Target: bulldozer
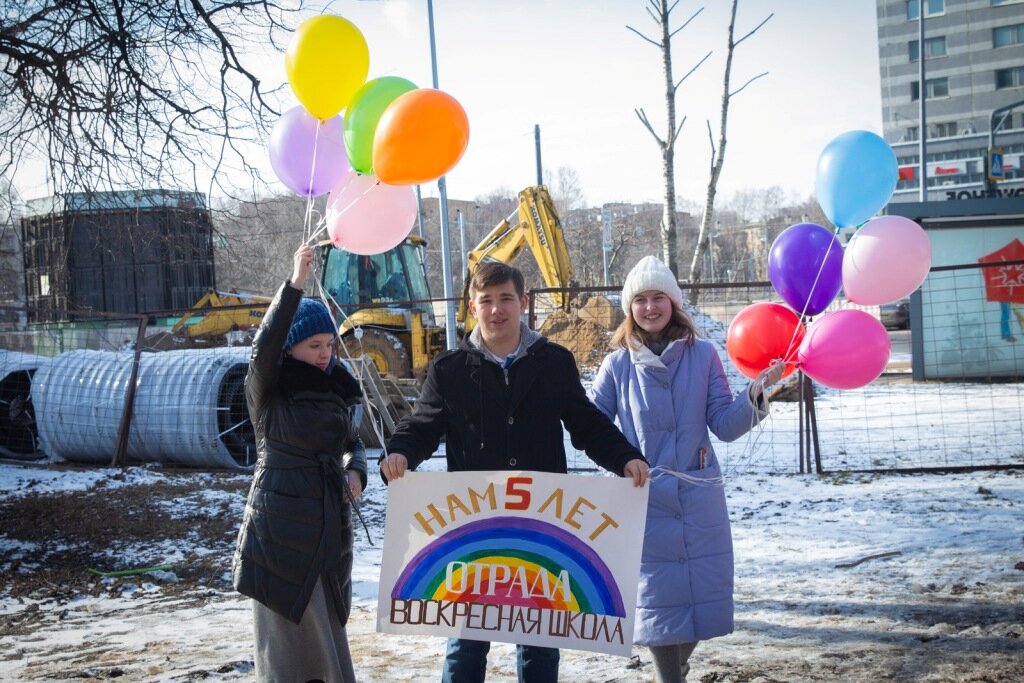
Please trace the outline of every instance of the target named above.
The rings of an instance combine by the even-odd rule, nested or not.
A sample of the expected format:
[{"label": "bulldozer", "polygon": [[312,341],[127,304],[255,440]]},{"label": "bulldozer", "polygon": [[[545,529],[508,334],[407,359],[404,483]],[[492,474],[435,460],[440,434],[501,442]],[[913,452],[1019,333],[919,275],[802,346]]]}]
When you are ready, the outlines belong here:
[{"label": "bulldozer", "polygon": [[173,325],[169,331],[158,332],[143,339],[141,347],[145,350],[164,350],[231,345],[250,344],[272,298],[251,293],[234,291],[224,292],[209,288]]},{"label": "bulldozer", "polygon": [[[445,348],[445,329],[436,322],[421,255],[425,242],[419,237],[411,236],[395,249],[374,256],[361,256],[335,248],[328,243],[320,246],[322,267],[320,278],[325,290],[345,315],[338,331],[350,357],[370,356],[380,374],[399,379],[423,379],[429,361]],[[471,330],[475,322],[467,309],[468,283],[480,264],[490,261],[513,263],[528,246],[548,287],[568,287],[573,280],[573,273],[558,214],[545,186],[532,186],[520,191],[518,208],[491,230],[467,255],[466,285],[458,308],[457,321],[460,335]],[[556,303],[564,307],[568,304],[566,295],[556,294]]]}]

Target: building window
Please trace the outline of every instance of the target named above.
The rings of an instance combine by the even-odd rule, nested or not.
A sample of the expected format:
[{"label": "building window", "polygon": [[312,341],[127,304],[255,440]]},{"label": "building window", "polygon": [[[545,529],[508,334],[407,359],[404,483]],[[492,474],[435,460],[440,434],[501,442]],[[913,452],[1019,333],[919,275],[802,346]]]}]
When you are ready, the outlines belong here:
[{"label": "building window", "polygon": [[[944,13],[944,9],[945,0],[925,0],[925,15],[926,17]],[[908,0],[907,5],[907,19],[910,20],[918,19],[920,14],[921,0]]]},{"label": "building window", "polygon": [[1017,24],[1015,25],[997,27],[993,29],[993,46],[997,48],[1024,43],[1024,24]]},{"label": "building window", "polygon": [[1024,1],[1024,0],[991,0],[991,5],[995,6],[1007,4],[1013,4],[1018,3]]},{"label": "building window", "polygon": [[956,122],[945,122],[943,123],[933,124],[932,134],[929,138],[939,138],[952,137],[957,134]]},{"label": "building window", "polygon": [[1024,83],[1024,66],[1019,67],[1014,67],[996,70],[995,75],[995,86],[997,90],[1001,89],[1021,87]]},{"label": "building window", "polygon": [[[927,59],[945,56],[947,53],[945,35],[940,37],[926,38],[925,43],[925,55]],[[910,61],[915,63],[919,58],[919,40],[911,40],[908,45]]]},{"label": "building window", "polygon": [[906,133],[904,137],[904,141],[909,142],[917,141],[919,138],[919,127],[915,126],[906,128]]},{"label": "building window", "polygon": [[[925,81],[926,85],[926,99],[931,99],[949,97],[948,78],[943,76],[942,78],[928,79]],[[911,101],[917,101],[920,97],[920,88],[918,80],[911,83]]]}]

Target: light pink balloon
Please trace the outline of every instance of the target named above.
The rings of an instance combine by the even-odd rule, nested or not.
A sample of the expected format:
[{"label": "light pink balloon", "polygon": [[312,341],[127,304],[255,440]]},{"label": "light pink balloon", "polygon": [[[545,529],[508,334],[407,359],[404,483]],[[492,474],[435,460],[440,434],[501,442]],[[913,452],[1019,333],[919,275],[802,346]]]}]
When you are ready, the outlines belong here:
[{"label": "light pink balloon", "polygon": [[861,387],[873,381],[884,371],[890,355],[890,341],[887,332],[878,320],[866,312],[855,309],[844,309],[824,314],[810,325],[798,351],[799,368],[813,379],[826,386],[838,389],[849,389]]},{"label": "light pink balloon", "polygon": [[927,277],[931,264],[932,248],[925,231],[915,222],[900,216],[885,216],[871,219],[857,231],[845,248],[842,271],[843,288],[849,300],[860,305],[875,305],[893,302],[908,296],[920,286]]},{"label": "light pink balloon", "polygon": [[361,175],[350,169],[330,193],[327,204],[327,230],[334,245],[349,252],[362,255],[371,255],[385,252],[402,243],[411,230],[416,216],[416,205],[415,192],[411,186],[393,186],[380,183],[376,177],[371,175]]}]

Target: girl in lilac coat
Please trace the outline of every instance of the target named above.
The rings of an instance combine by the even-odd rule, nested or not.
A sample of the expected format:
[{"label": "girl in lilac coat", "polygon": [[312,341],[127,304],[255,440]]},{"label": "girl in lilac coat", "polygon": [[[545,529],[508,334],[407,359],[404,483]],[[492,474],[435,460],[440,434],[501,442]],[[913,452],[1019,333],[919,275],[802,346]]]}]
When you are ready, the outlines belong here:
[{"label": "girl in lilac coat", "polygon": [[733,629],[733,549],[720,467],[711,444],[709,430],[723,441],[733,441],[748,432],[768,414],[763,388],[779,380],[785,365],[777,363],[760,375],[742,394],[733,397],[715,346],[697,337],[694,323],[682,307],[682,293],[672,273],[660,260],[647,255],[628,274],[621,298],[626,317],[613,336],[615,351],[604,359],[593,386],[595,404],[618,424],[629,441],[643,452],[651,467],[650,492],[638,590],[635,642],[650,648],[658,683],[683,682],[689,667],[687,662],[698,641],[730,633]]}]

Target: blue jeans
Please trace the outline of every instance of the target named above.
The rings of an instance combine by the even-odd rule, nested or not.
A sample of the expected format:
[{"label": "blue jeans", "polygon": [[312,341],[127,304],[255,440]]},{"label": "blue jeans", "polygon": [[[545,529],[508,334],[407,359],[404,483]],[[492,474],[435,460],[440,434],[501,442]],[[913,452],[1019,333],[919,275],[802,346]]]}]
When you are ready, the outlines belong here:
[{"label": "blue jeans", "polygon": [[[486,661],[491,642],[450,638],[448,642],[446,657],[442,674],[442,683],[480,683],[486,679]],[[559,659],[559,650],[555,648],[517,645],[517,670],[519,683],[557,683]]]}]

